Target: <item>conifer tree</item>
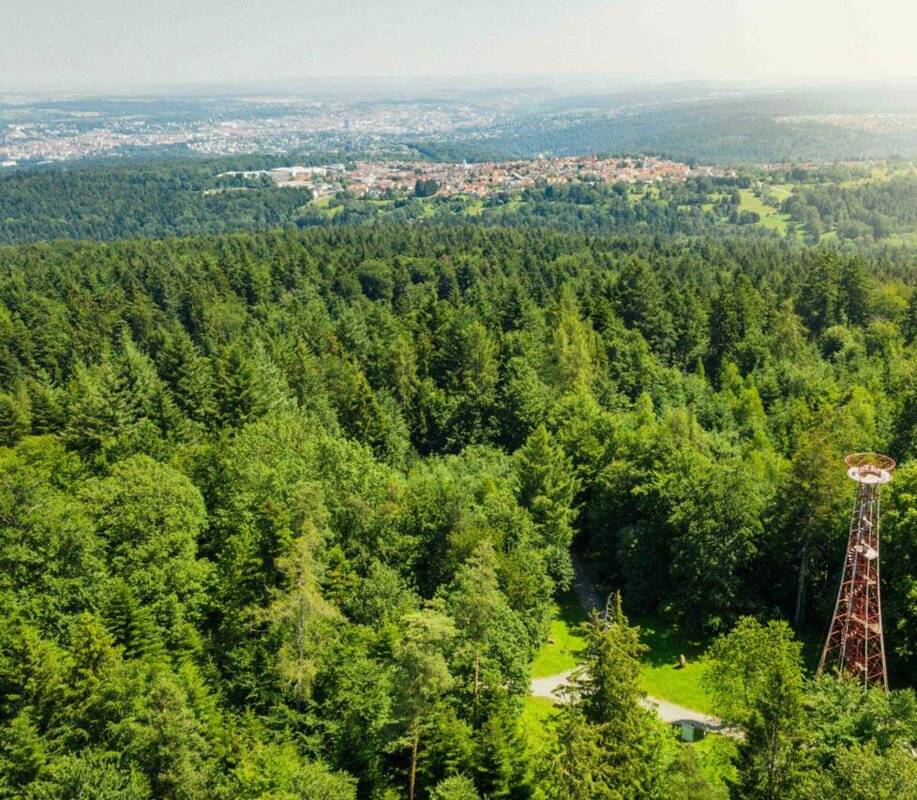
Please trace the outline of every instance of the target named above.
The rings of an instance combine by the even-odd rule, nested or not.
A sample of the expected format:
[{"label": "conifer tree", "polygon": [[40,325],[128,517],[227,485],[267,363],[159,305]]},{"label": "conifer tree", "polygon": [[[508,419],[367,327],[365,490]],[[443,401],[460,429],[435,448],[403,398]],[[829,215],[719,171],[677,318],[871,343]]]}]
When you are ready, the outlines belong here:
[{"label": "conifer tree", "polygon": [[434,717],[436,706],[442,696],[452,685],[454,680],[449,670],[446,653],[455,635],[455,624],[442,610],[441,606],[434,603],[424,610],[407,615],[403,620],[405,630],[395,652],[397,699],[397,710],[402,723],[401,741],[409,752],[408,781],[408,800],[414,800],[417,787],[417,768],[421,753],[423,731],[429,720]]},{"label": "conifer tree", "polygon": [[321,542],[321,533],[310,519],[303,526],[299,535],[293,542],[288,552],[279,557],[277,566],[283,577],[283,584],[272,593],[272,601],[264,613],[264,617],[279,636],[281,644],[276,657],[277,669],[283,685],[297,703],[308,698],[317,671],[322,629],[339,620],[337,612],[322,596],[319,583],[321,575],[315,552]]},{"label": "conifer tree", "polygon": [[128,430],[130,421],[127,409],[122,408],[119,397],[115,390],[116,379],[109,361],[105,360],[98,365],[91,367],[78,365],[68,388],[69,397],[65,437],[69,445],[85,456],[94,456],[119,435]]},{"label": "conifer tree", "polygon": [[531,790],[527,783],[527,756],[516,713],[506,699],[497,702],[491,709],[486,721],[475,736],[475,763],[476,783],[484,797],[504,800],[528,798]]},{"label": "conifer tree", "polygon": [[638,683],[641,657],[648,651],[648,647],[640,642],[639,629],[630,626],[623,612],[620,593],[616,593],[604,619],[595,612],[583,626],[586,645],[584,664],[570,680],[570,693],[575,696],[587,719],[595,724],[620,723],[641,712],[638,702],[641,695]]},{"label": "conifer tree", "polygon": [[507,690],[520,694],[528,689],[528,662],[531,656],[524,627],[500,590],[496,572],[496,555],[489,543],[483,543],[458,572],[450,587],[447,599],[447,607],[459,630],[456,647],[456,673],[460,669],[467,678],[471,701],[470,723],[476,727],[479,721],[479,710],[488,695],[501,695]]},{"label": "conifer tree", "polygon": [[208,424],[215,409],[214,404],[212,376],[209,363],[198,351],[190,337],[183,328],[178,328],[167,336],[157,358],[160,374],[170,388],[175,402],[186,417],[202,424]]},{"label": "conifer tree", "polygon": [[[667,781],[666,766],[672,759],[670,734],[654,716],[640,705],[641,694],[638,684],[641,657],[647,648],[639,642],[639,630],[630,626],[622,610],[620,595],[616,596],[604,619],[595,612],[582,628],[586,646],[584,662],[574,672],[563,692],[570,707],[561,716],[552,775],[561,797],[581,797],[641,799],[660,796]],[[571,756],[577,760],[570,764],[560,763]],[[580,758],[583,764],[583,775],[577,774]]]},{"label": "conifer tree", "polygon": [[549,569],[553,577],[563,585],[568,585],[572,577],[572,567],[569,551],[573,536],[572,522],[575,516],[573,505],[577,484],[572,464],[564,452],[544,426],[540,425],[528,438],[525,444],[516,454],[516,471],[518,482],[520,503],[530,511],[547,552]]},{"label": "conifer tree", "polygon": [[550,380],[561,394],[590,388],[595,377],[597,344],[595,334],[588,321],[581,318],[579,306],[573,293],[566,284],[561,291],[556,312],[554,332],[549,347]]},{"label": "conifer tree", "polygon": [[480,796],[477,791],[474,783],[471,779],[461,775],[446,778],[436,785],[431,795],[431,800],[480,800]]},{"label": "conifer tree", "polygon": [[0,446],[13,446],[22,438],[30,433],[32,425],[29,400],[24,390],[13,393],[0,392]]},{"label": "conifer tree", "polygon": [[161,660],[164,655],[164,647],[149,607],[140,603],[131,587],[123,579],[115,578],[109,588],[109,596],[106,612],[106,624],[115,641],[123,647],[125,658],[143,658],[153,661]]},{"label": "conifer tree", "polygon": [[30,376],[25,383],[26,392],[28,396],[31,413],[31,425],[32,433],[38,435],[59,431],[63,427],[65,418],[63,405],[64,401],[61,390],[53,385],[44,372],[34,376]]}]

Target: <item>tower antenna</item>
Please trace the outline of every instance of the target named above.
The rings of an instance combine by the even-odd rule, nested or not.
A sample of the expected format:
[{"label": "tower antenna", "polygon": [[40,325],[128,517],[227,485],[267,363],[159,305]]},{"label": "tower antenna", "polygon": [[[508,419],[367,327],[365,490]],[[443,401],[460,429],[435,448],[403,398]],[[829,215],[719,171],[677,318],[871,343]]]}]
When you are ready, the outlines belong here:
[{"label": "tower antenna", "polygon": [[844,566],[833,616],[817,672],[829,671],[853,675],[864,687],[875,685],[888,689],[881,614],[879,561],[880,487],[891,480],[896,461],[887,456],[876,453],[855,453],[846,457],[847,475],[857,483],[856,498],[852,515]]}]

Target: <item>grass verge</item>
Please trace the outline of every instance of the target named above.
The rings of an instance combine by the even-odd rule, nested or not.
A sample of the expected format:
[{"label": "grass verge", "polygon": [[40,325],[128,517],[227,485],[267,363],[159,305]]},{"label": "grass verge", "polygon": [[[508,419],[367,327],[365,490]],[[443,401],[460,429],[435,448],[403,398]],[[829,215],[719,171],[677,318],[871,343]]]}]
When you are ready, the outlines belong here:
[{"label": "grass verge", "polygon": [[560,597],[553,607],[548,640],[538,651],[532,665],[532,677],[536,678],[545,677],[565,672],[576,666],[585,641],[576,631],[579,624],[585,620],[585,615],[572,592]]},{"label": "grass verge", "polygon": [[[712,713],[711,696],[701,682],[707,666],[703,656],[704,646],[702,642],[686,636],[675,628],[654,617],[645,616],[632,619],[632,623],[640,625],[641,639],[649,648],[641,666],[640,688],[648,694],[705,713]],[[683,653],[688,661],[684,668],[677,669],[678,659]]]}]

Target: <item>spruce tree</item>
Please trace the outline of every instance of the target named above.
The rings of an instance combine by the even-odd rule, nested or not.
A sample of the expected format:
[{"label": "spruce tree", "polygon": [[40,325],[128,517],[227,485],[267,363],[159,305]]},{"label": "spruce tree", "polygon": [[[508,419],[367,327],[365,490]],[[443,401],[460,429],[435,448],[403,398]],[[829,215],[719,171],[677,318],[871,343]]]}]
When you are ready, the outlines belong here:
[{"label": "spruce tree", "polygon": [[124,647],[124,653],[126,658],[141,658],[157,661],[161,660],[165,654],[163,644],[150,609],[139,602],[136,595],[127,582],[120,578],[114,578],[111,583],[105,617],[107,627],[117,643]]},{"label": "spruce tree", "polygon": [[205,424],[210,421],[215,408],[214,404],[212,376],[208,360],[199,353],[190,337],[182,327],[168,335],[157,357],[159,372],[171,390],[173,398],[179,408],[186,417],[200,424]]},{"label": "spruce tree", "polygon": [[475,736],[475,764],[476,782],[483,796],[488,798],[518,800],[529,797],[531,790],[527,782],[527,754],[515,710],[505,698],[495,704],[485,722]]},{"label": "spruce tree", "polygon": [[0,392],[0,446],[12,446],[31,432],[31,419],[29,399],[23,390],[12,393]]},{"label": "spruce tree", "polygon": [[28,396],[31,412],[32,433],[38,435],[59,431],[63,426],[65,419],[62,391],[51,383],[46,374],[42,372],[35,376],[30,376],[25,383],[25,389]]},{"label": "spruce tree", "polygon": [[551,575],[562,585],[567,586],[573,578],[569,550],[573,537],[573,520],[575,516],[573,505],[577,484],[572,463],[544,426],[540,425],[528,438],[525,444],[516,454],[516,470],[520,503],[530,511],[547,552],[547,559]]}]

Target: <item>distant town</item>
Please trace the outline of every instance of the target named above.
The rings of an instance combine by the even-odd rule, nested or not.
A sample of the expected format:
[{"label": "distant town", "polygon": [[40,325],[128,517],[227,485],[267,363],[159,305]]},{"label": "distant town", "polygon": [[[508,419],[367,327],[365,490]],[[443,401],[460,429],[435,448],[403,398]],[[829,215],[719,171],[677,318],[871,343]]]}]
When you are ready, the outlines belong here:
[{"label": "distant town", "polygon": [[255,153],[280,154],[308,147],[373,149],[397,136],[425,137],[433,140],[456,131],[485,128],[501,118],[500,114],[461,103],[408,102],[396,103],[324,102],[282,98],[242,98],[229,102],[200,103],[191,109],[166,112],[149,102],[129,100],[113,110],[103,103],[49,103],[36,108],[0,95],[0,167],[59,162],[91,157],[131,155],[152,148],[199,156],[226,156]]},{"label": "distant town", "polygon": [[264,170],[225,172],[216,177],[232,184],[210,192],[245,189],[237,183],[269,179],[277,187],[310,189],[317,200],[346,192],[358,197],[380,198],[413,194],[420,196],[450,196],[461,195],[484,197],[503,192],[513,192],[541,185],[555,185],[576,182],[633,183],[678,182],[697,176],[721,177],[734,176],[736,171],[712,166],[692,167],[685,163],[652,157],[634,158],[567,157],[476,163],[446,163],[422,161],[360,161],[349,166],[339,163],[317,166],[293,166]]}]

